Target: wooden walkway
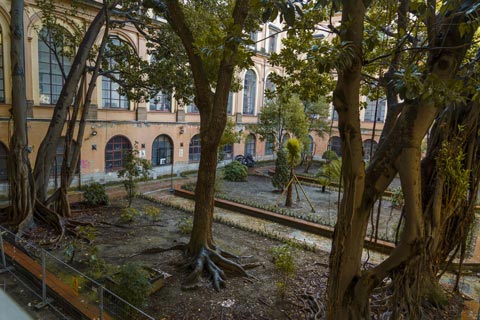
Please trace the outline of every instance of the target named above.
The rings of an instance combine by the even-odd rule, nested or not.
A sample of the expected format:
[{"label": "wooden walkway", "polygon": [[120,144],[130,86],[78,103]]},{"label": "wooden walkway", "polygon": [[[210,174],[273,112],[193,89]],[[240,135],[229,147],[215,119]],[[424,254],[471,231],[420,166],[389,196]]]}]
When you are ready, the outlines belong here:
[{"label": "wooden walkway", "polygon": [[[100,319],[100,310],[98,306],[86,302],[70,287],[53,274],[47,271],[46,272],[46,284],[48,288],[61,298],[78,312],[88,319]],[[42,283],[42,270],[41,265],[11,244],[5,241],[4,243],[5,254],[11,259]],[[103,312],[102,318],[106,320],[112,320],[112,317]]]}]

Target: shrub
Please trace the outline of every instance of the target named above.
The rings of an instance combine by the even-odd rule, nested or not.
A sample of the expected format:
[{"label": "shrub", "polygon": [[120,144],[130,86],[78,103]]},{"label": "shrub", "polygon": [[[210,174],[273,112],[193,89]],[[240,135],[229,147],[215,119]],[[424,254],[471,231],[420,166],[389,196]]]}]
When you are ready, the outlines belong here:
[{"label": "shrub", "polygon": [[248,174],[248,170],[246,166],[242,164],[237,161],[232,161],[232,162],[224,167],[224,179],[228,181],[232,181],[237,182],[247,181]]},{"label": "shrub", "polygon": [[282,148],[277,151],[277,158],[275,162],[275,172],[272,178],[272,183],[275,188],[279,190],[284,190],[290,178],[290,172],[286,156],[286,152]]},{"label": "shrub", "polygon": [[191,233],[193,228],[193,222],[191,218],[190,218],[184,217],[186,218],[182,218],[176,225],[179,229],[182,234],[186,234],[186,235]]},{"label": "shrub", "polygon": [[124,207],[121,211],[120,220],[122,223],[128,223],[132,222],[135,216],[139,215],[139,210],[135,208],[129,207],[125,208]]},{"label": "shrub", "polygon": [[272,255],[276,270],[282,275],[282,280],[276,283],[279,292],[282,299],[284,299],[287,291],[288,291],[290,279],[293,277],[295,269],[294,259],[292,255],[292,248],[290,245],[286,244],[287,245],[277,246],[270,249],[270,252]]},{"label": "shrub", "polygon": [[117,283],[114,290],[118,295],[133,305],[139,307],[145,307],[147,296],[151,286],[149,281],[148,274],[142,267],[134,263],[129,263],[121,267],[120,272],[115,277]]},{"label": "shrub", "polygon": [[151,164],[149,160],[141,158],[140,153],[138,149],[138,142],[135,142],[134,148],[132,150],[128,150],[123,163],[123,168],[118,171],[118,178],[126,178],[121,182],[123,182],[125,189],[127,193],[128,205],[130,207],[133,200],[136,195],[136,190],[137,180],[140,178],[146,179],[151,168]]},{"label": "shrub", "polygon": [[342,161],[340,160],[334,160],[329,163],[324,165],[319,171],[317,174],[317,179],[318,177],[319,182],[324,188],[329,185],[333,183],[339,183],[341,177],[341,173]]},{"label": "shrub", "polygon": [[153,206],[147,205],[143,207],[143,212],[152,219],[152,222],[156,222],[157,221],[159,217],[161,212],[160,208]]},{"label": "shrub", "polygon": [[84,188],[83,194],[84,200],[86,204],[91,206],[108,205],[110,202],[104,186],[96,182],[94,182]]},{"label": "shrub", "polygon": [[335,151],[331,150],[327,150],[323,153],[322,158],[328,161],[338,160],[339,158]]}]

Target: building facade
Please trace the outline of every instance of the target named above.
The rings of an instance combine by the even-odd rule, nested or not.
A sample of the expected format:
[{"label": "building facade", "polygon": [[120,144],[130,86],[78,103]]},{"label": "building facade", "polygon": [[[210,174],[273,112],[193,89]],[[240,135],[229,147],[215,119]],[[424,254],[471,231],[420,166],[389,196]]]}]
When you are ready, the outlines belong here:
[{"label": "building facade", "polygon": [[[122,167],[124,150],[132,148],[137,142],[141,156],[151,160],[153,165],[152,177],[196,169],[200,158],[199,119],[198,111],[194,105],[183,106],[172,98],[171,94],[162,92],[147,102],[134,102],[119,94],[117,85],[107,78],[99,76],[90,108],[79,166],[74,184],[84,184],[93,181],[105,182],[117,179],[116,171]],[[262,141],[256,136],[247,132],[244,125],[256,123],[265,101],[265,90],[271,87],[270,74],[283,72],[277,67],[272,67],[268,61],[269,54],[281,50],[281,41],[285,34],[281,32],[281,23],[276,22],[263,25],[259,31],[250,35],[255,42],[250,48],[256,53],[253,57],[254,66],[237,74],[243,85],[243,89],[230,95],[228,113],[235,122],[237,130],[243,130],[245,137],[240,143],[224,147],[227,160],[239,154],[252,154],[256,160],[273,159],[272,141]],[[39,36],[44,31],[40,12],[33,1],[27,1],[25,13],[27,98],[28,102],[28,121],[30,160],[34,164],[38,149],[50,123],[54,106],[63,85],[63,79],[56,60],[48,49],[48,38]],[[9,31],[9,1],[0,0],[0,179],[1,191],[6,192],[8,144],[12,131],[12,122],[9,111],[12,97]],[[141,57],[148,60],[146,42],[134,27],[127,27],[110,32],[115,41],[127,43]],[[322,138],[312,133],[310,150],[319,158],[328,147],[338,152],[339,140],[335,118],[332,111],[332,136]],[[94,2],[92,8],[67,19],[59,19],[65,29],[72,32],[79,28],[85,30],[96,12]],[[372,136],[372,112],[368,107],[361,113],[366,121],[364,139],[368,145],[374,146],[368,139],[378,140],[378,134]],[[52,183],[58,183],[63,154],[63,144],[57,147],[57,155],[52,174]],[[59,14],[69,7],[68,2],[58,1]],[[60,61],[67,71],[72,60],[63,57]],[[384,117],[384,112],[377,117]]]}]

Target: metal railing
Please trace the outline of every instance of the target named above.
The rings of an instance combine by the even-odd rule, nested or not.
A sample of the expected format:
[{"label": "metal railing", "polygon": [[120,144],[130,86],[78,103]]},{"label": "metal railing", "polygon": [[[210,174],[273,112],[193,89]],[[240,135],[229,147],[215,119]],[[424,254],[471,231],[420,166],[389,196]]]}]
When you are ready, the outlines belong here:
[{"label": "metal railing", "polygon": [[[105,320],[109,319],[130,320],[155,320],[155,318],[129,303],[105,287],[105,286],[72,267],[47,251],[22,238],[18,237],[0,225],[0,273],[9,273],[40,299],[40,303],[34,306],[39,309],[47,305],[67,319],[66,314],[75,319],[96,319]],[[25,251],[26,255],[35,261],[28,259],[21,260],[16,257],[16,251]],[[5,247],[6,243],[12,244],[14,252],[12,258],[7,254]]]}]

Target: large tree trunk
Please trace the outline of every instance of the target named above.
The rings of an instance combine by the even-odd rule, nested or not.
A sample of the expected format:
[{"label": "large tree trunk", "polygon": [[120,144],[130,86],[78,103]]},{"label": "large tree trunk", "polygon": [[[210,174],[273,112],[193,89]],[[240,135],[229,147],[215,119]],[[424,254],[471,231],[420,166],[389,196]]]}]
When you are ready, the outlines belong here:
[{"label": "large tree trunk", "polygon": [[[70,205],[67,190],[73,179],[77,167],[80,160],[81,150],[83,143],[86,124],[86,117],[89,111],[91,100],[95,87],[104,53],[105,48],[108,38],[108,28],[106,28],[100,46],[93,73],[91,77],[83,103],[81,118],[78,126],[78,130],[75,144],[73,144],[73,137],[79,106],[75,106],[75,110],[69,123],[68,134],[65,136],[69,138],[66,142],[66,146],[73,147],[72,157],[70,162],[66,161],[70,155],[70,151],[65,148],[64,161],[62,168],[61,184],[61,188],[57,190],[47,201],[47,205],[53,201],[57,202],[57,211],[63,216],[70,216]],[[81,95],[83,92],[83,81],[78,91],[76,103],[80,104],[81,99]]]},{"label": "large tree trunk", "polygon": [[244,25],[249,9],[249,1],[236,1],[232,13],[233,22],[227,32],[226,40],[216,79],[214,93],[207,73],[206,64],[199,53],[193,34],[183,12],[183,4],[178,1],[167,1],[167,20],[181,40],[187,54],[192,72],[195,88],[195,102],[200,112],[201,156],[197,180],[194,219],[190,241],[186,248],[188,259],[188,264],[193,270],[185,282],[185,287],[189,288],[197,285],[199,277],[206,271],[210,274],[214,288],[218,290],[224,283],[225,277],[223,269],[237,272],[243,275],[247,275],[243,267],[228,259],[233,256],[225,252],[215,246],[212,235],[212,227],[214,204],[214,189],[216,172],[218,147],[227,121],[226,108],[235,66],[238,62],[238,42],[230,41],[233,37],[238,36],[238,32],[244,29]]},{"label": "large tree trunk", "polygon": [[[366,9],[363,1],[358,0],[344,1],[342,16],[342,22],[348,22],[349,26],[342,35],[342,40],[352,44],[355,54],[352,64],[344,70],[338,70],[337,86],[333,94],[333,104],[339,115],[339,121],[338,126],[342,141],[342,177],[344,184],[344,192],[335,228],[330,259],[330,274],[328,282],[328,292],[327,315],[328,319],[360,319],[368,317],[367,297],[353,296],[351,284],[354,279],[360,277],[361,258],[369,211],[365,212],[362,207],[362,198],[364,190],[365,174],[359,116],[359,102],[362,55],[363,23]],[[360,301],[360,305],[353,305],[354,299]]]},{"label": "large tree trunk", "polygon": [[77,92],[77,88],[84,71],[88,58],[99,33],[106,20],[105,8],[98,12],[96,16],[90,25],[81,43],[73,61],[72,66],[55,107],[54,111],[47,133],[40,146],[38,152],[34,170],[34,174],[36,185],[36,193],[39,201],[44,202],[47,198],[47,191],[50,172],[55,156],[58,143],[65,125],[69,109]]},{"label": "large tree trunk", "polygon": [[13,0],[11,4],[11,54],[12,76],[12,116],[14,124],[14,130],[10,142],[10,149],[8,161],[9,193],[11,204],[8,217],[10,221],[19,226],[19,231],[30,225],[33,218],[35,198],[34,186],[28,152],[27,112],[25,74],[25,59],[24,46],[25,42],[24,33],[24,0]]},{"label": "large tree trunk", "polygon": [[[371,290],[389,275],[402,274],[412,281],[404,286],[405,293],[419,288],[418,269],[424,267],[426,244],[421,192],[421,183],[420,148],[422,140],[441,108],[433,103],[432,98],[427,101],[421,99],[406,101],[405,105],[399,110],[400,114],[389,127],[366,173],[366,179],[363,169],[360,127],[358,122],[358,88],[360,80],[360,64],[364,7],[362,1],[344,1],[342,21],[347,26],[341,40],[353,45],[357,53],[356,60],[350,68],[339,71],[337,86],[333,97],[334,105],[339,115],[339,130],[342,138],[343,178],[345,189],[335,230],[330,261],[331,272],[328,284],[328,296],[327,315],[329,319],[366,319],[370,318],[368,302]],[[370,210],[378,197],[399,171],[405,198],[405,226],[400,244],[384,262],[372,269],[362,271],[360,263],[367,223]],[[435,44],[428,61],[428,72],[435,75],[439,81],[446,81],[454,77],[464,57],[475,30],[470,30],[461,37],[458,33],[458,25],[465,20],[464,10],[472,5],[472,1],[465,1],[458,9],[458,14],[450,13],[445,17]],[[417,304],[421,295],[413,295],[411,301]]]}]

